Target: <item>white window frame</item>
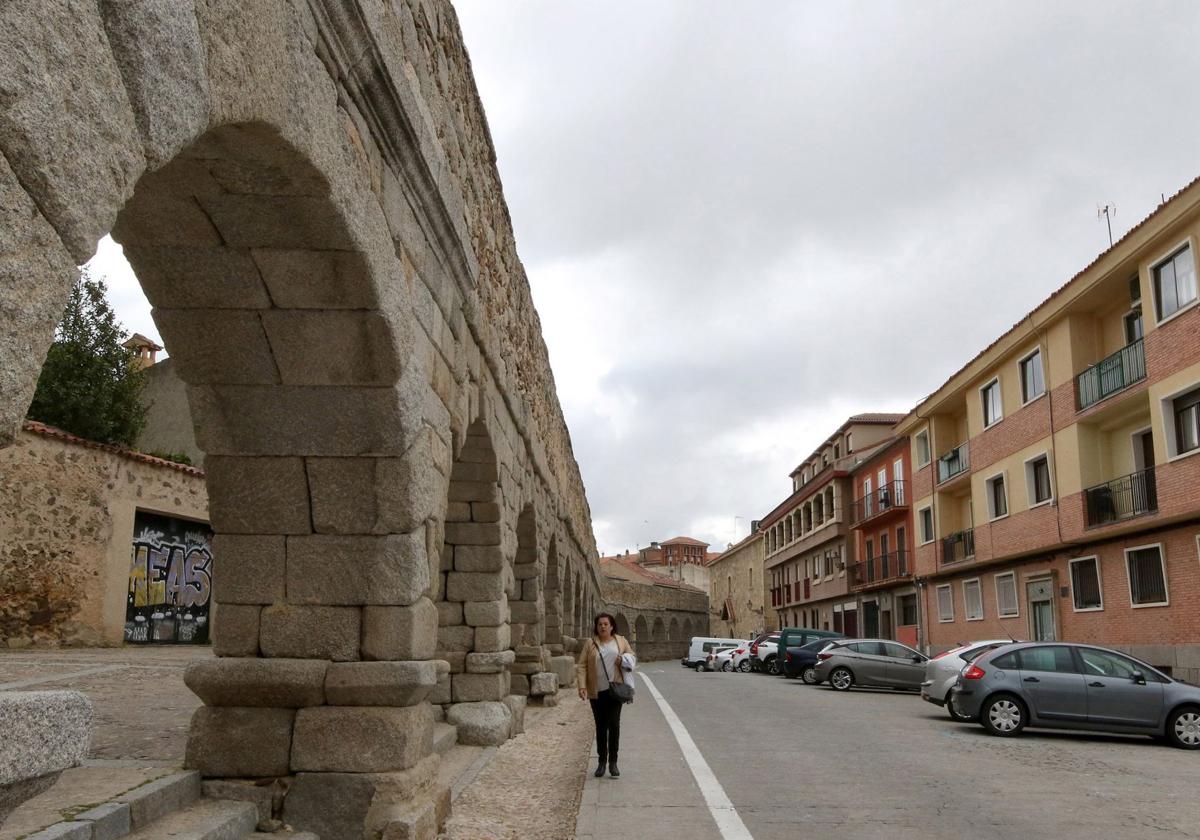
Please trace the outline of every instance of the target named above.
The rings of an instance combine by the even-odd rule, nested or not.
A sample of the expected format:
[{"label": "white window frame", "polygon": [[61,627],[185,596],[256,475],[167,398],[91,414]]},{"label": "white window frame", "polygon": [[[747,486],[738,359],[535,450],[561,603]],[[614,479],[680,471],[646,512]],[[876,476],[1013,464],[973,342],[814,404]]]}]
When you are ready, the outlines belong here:
[{"label": "white window frame", "polygon": [[1175,399],[1200,387],[1200,382],[1193,382],[1161,398],[1160,407],[1167,453],[1167,463],[1174,462],[1200,454],[1200,446],[1181,454],[1177,450],[1177,431],[1175,419],[1174,403]]},{"label": "white window frame", "polygon": [[[1045,396],[1048,389],[1045,364],[1045,357],[1042,351],[1042,347],[1039,345],[1017,359],[1016,363],[1018,380],[1020,390],[1021,406],[1023,407]],[[1039,356],[1038,365],[1041,370],[1042,386],[1042,392],[1032,397],[1026,398],[1023,371],[1024,364],[1035,356]]]},{"label": "white window frame", "polygon": [[[939,623],[951,623],[955,622],[953,596],[953,589],[951,584],[944,584],[936,587],[935,596],[938,613],[938,619]],[[942,609],[941,594],[942,590],[946,590],[948,594],[948,601],[950,608],[950,614],[949,619],[945,617]]]},{"label": "white window frame", "polygon": [[[1100,559],[1098,555],[1090,555],[1068,560],[1068,575],[1070,588],[1072,608],[1074,612],[1099,612],[1104,610],[1104,600],[1102,576]],[[1100,595],[1100,605],[1095,607],[1085,607],[1081,608],[1076,606],[1074,583],[1074,577],[1072,568],[1075,563],[1089,561],[1093,561],[1096,572],[1097,584]]]},{"label": "white window frame", "polygon": [[[917,514],[917,522],[920,533],[919,535],[921,540],[920,545],[925,545],[933,543],[936,537],[933,516],[932,505],[927,505],[918,509]],[[922,513],[927,510],[930,512],[930,531],[928,540],[925,538]],[[1198,544],[1200,544],[1200,536],[1198,536]]]},{"label": "white window frame", "polygon": [[[989,522],[993,522],[1005,519],[1010,515],[1011,509],[1011,500],[1008,492],[1009,484],[1006,471],[1001,471],[986,478],[984,482],[985,488],[985,498],[989,520]],[[992,484],[998,477],[1004,482],[1004,493],[1006,510],[1004,514],[996,515],[994,509],[994,496]]]},{"label": "white window frame", "polygon": [[[1055,500],[1055,486],[1053,465],[1049,451],[1044,451],[1030,457],[1023,462],[1025,474],[1028,508],[1030,509],[1053,504]],[[1035,501],[1036,479],[1032,464],[1042,458],[1046,460],[1050,490],[1050,494],[1047,499],[1040,501]]]},{"label": "white window frame", "polygon": [[[1008,572],[998,573],[993,576],[994,587],[996,599],[997,614],[999,618],[1020,618],[1019,593],[1015,571]],[[1006,613],[1002,612],[1002,601],[999,590],[999,583],[1001,578],[1007,578],[1012,581],[1014,601],[1015,601],[1015,611],[1011,613]]]},{"label": "white window frame", "polygon": [[[985,613],[981,579],[977,577],[963,580],[961,583],[964,607],[964,620],[970,622],[984,620]],[[967,592],[969,584],[974,584],[978,595],[979,605],[979,615],[972,617],[971,612],[970,605]]]},{"label": "white window frame", "polygon": [[1154,259],[1147,264],[1148,276],[1150,283],[1151,298],[1157,325],[1161,326],[1200,304],[1200,294],[1186,305],[1180,307],[1168,316],[1163,317],[1160,310],[1160,301],[1161,295],[1156,284],[1155,270],[1162,265],[1183,247],[1188,246],[1193,262],[1193,273],[1200,292],[1200,272],[1197,265],[1196,244],[1193,237],[1188,236],[1163,251]]},{"label": "white window frame", "polygon": [[[1152,543],[1143,545],[1129,547],[1124,549],[1125,571],[1125,577],[1129,595],[1130,604],[1132,609],[1165,607],[1170,605],[1169,586],[1164,545],[1163,543]],[[1129,556],[1131,552],[1148,549],[1157,548],[1159,553],[1160,563],[1164,586],[1165,601],[1146,604],[1134,604],[1132,597],[1132,583],[1130,579]]]},{"label": "white window frame", "polygon": [[[999,376],[995,376],[990,380],[979,388],[980,402],[984,429],[992,428],[1004,420],[1004,415],[1002,385]],[[987,420],[986,403],[985,393],[992,385],[996,385],[998,415],[996,419],[989,424]]]},{"label": "white window frame", "polygon": [[[914,435],[914,445],[917,464],[918,469],[928,466],[932,461],[932,445],[928,426],[923,429]],[[926,457],[922,461],[919,440],[922,436],[925,441],[925,453]]]}]

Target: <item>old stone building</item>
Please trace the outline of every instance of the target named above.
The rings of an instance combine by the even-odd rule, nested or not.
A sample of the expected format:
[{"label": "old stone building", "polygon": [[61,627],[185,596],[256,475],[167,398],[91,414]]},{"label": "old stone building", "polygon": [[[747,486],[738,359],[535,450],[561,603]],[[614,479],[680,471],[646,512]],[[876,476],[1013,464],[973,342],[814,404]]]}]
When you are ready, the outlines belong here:
[{"label": "old stone building", "polygon": [[764,580],[764,553],[765,541],[762,531],[756,531],[716,557],[709,566],[710,631],[713,635],[748,639],[767,628],[771,619],[764,612],[765,585]]},{"label": "old stone building", "polygon": [[[505,204],[491,140],[453,7],[442,0],[285,0],[68,4],[19,1],[0,6],[0,72],[6,83],[0,119],[0,441],[13,443],[76,271],[106,232],[121,244],[154,309],[155,320],[186,391],[206,475],[217,571],[213,579],[215,659],[192,666],[186,681],[205,703],[193,719],[186,763],[209,777],[291,776],[284,818],[323,837],[434,837],[448,809],[449,793],[435,784],[434,721],[443,715],[463,742],[496,743],[520,730],[525,697],[552,694],[575,637],[604,602],[589,509]],[[702,592],[692,612],[707,623]]]}]

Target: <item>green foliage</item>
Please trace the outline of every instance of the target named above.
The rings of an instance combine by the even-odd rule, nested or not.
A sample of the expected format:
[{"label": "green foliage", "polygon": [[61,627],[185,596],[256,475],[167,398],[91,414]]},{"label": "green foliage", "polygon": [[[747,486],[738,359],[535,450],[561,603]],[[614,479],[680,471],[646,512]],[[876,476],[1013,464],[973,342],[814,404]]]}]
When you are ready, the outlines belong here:
[{"label": "green foliage", "polygon": [[42,369],[28,417],[91,440],[131,447],[144,426],[146,409],[140,400],[145,378],[137,363],[135,354],[121,345],[126,336],[106,299],[106,286],[102,280],[91,277],[85,268],[72,288],[69,301]]},{"label": "green foliage", "polygon": [[167,452],[154,450],[144,454],[164,460],[183,465],[192,466],[193,463],[187,454],[180,452]]}]

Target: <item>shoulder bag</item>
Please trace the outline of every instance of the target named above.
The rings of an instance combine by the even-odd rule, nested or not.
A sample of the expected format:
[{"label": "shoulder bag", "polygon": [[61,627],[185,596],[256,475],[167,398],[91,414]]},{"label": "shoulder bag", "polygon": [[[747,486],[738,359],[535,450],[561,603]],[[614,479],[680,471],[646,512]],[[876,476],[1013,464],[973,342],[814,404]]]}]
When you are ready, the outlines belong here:
[{"label": "shoulder bag", "polygon": [[[616,683],[612,681],[611,675],[608,673],[603,654],[600,650],[599,645],[593,641],[599,659],[602,667],[605,671],[606,677],[609,681],[609,686],[616,698],[623,703],[632,703],[634,699],[634,691],[633,687],[625,683]],[[618,656],[620,656],[619,645],[618,643]]]}]

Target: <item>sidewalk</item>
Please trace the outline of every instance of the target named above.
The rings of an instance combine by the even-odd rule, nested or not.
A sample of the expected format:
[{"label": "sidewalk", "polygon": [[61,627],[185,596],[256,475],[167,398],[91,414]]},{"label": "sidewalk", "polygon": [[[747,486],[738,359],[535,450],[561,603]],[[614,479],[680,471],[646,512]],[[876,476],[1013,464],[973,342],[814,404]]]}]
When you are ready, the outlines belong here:
[{"label": "sidewalk", "polygon": [[691,840],[721,840],[721,835],[667,722],[649,691],[639,683],[636,702],[622,710],[620,778],[595,778],[592,774],[596,767],[594,739],[590,748],[586,780],[575,832],[575,840],[607,840],[612,837],[661,838],[687,837]]}]

